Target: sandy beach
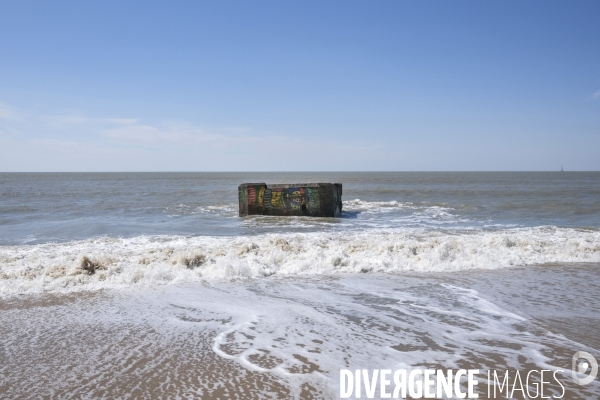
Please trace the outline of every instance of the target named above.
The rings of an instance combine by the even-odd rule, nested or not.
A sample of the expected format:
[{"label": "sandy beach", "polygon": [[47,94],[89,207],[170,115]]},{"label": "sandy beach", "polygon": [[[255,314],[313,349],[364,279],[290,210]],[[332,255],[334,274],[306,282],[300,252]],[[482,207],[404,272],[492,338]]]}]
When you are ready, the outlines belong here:
[{"label": "sandy beach", "polygon": [[[564,370],[558,375],[565,389],[564,399],[592,398],[600,388],[597,382],[585,387],[572,384],[570,364],[574,351],[586,350],[598,357],[600,312],[594,298],[600,284],[599,264],[583,264],[575,266],[547,265],[491,271],[476,271],[447,274],[380,274],[327,276],[316,278],[280,278],[178,285],[156,288],[141,288],[127,292],[106,290],[83,294],[23,296],[2,303],[0,310],[0,334],[2,346],[0,369],[0,390],[4,398],[168,398],[299,398],[304,399],[339,398],[339,369],[404,368],[413,367],[481,369],[483,379],[488,370]],[[556,383],[548,388],[557,397],[562,391]],[[485,378],[478,387],[482,398],[486,396]]]}]

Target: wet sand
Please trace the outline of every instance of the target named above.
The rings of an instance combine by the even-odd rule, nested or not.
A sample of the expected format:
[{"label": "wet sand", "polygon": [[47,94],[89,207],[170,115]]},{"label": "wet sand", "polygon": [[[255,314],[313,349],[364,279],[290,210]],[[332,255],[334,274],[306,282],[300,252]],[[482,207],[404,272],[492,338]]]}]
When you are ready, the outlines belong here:
[{"label": "wet sand", "polygon": [[[566,389],[565,399],[595,398],[600,392],[599,379],[587,386],[575,386],[570,377],[572,353],[584,349],[600,359],[600,304],[596,299],[600,289],[600,268],[598,264],[524,266],[501,270],[446,273],[365,274],[318,277],[273,278],[152,288],[14,297],[0,301],[0,398],[169,398],[339,398],[339,368],[390,369],[418,367],[482,369],[481,382],[486,370],[565,369],[560,378]],[[480,382],[480,398],[486,398],[486,386]]]}]

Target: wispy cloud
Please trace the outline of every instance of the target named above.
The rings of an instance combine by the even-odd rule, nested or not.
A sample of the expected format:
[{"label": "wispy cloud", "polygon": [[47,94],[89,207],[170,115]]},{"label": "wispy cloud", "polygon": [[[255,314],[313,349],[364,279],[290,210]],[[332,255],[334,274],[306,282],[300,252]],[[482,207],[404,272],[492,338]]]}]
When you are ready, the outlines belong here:
[{"label": "wispy cloud", "polygon": [[146,124],[131,124],[127,126],[123,126],[105,130],[102,132],[102,136],[117,141],[132,144],[140,144],[144,145],[153,144],[177,144],[183,146],[187,146],[193,144],[219,141],[224,139],[224,135],[212,134],[198,128],[186,128],[174,127],[162,128]]},{"label": "wispy cloud", "polygon": [[592,94],[592,99],[596,100],[596,99],[600,98],[600,90]]},{"label": "wispy cloud", "polygon": [[47,125],[59,128],[68,128],[76,126],[93,125],[99,126],[100,125],[130,125],[138,123],[138,119],[132,118],[96,118],[78,114],[58,114],[56,115],[47,115],[40,117],[40,120]]},{"label": "wispy cloud", "polygon": [[15,120],[20,119],[20,115],[18,111],[14,108],[4,103],[0,102],[0,120]]},{"label": "wispy cloud", "polygon": [[[222,127],[209,129],[183,121],[148,121],[136,118],[108,117],[96,117],[76,112],[37,115],[35,112],[23,112],[24,119],[4,122],[8,129],[0,129],[0,139],[5,145],[0,147],[0,170],[62,170],[67,171],[114,170],[314,170],[363,169],[385,160],[395,160],[398,156],[395,151],[379,146],[371,141],[364,142],[332,140],[324,138],[298,137],[284,133],[256,131],[249,127]],[[6,117],[17,114],[9,107],[4,107]]]}]

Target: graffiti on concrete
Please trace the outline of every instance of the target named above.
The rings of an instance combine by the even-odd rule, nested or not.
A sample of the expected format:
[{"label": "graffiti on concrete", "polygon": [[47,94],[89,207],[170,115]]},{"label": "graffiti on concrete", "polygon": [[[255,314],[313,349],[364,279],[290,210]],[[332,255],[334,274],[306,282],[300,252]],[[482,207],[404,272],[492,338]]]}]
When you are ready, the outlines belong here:
[{"label": "graffiti on concrete", "polygon": [[313,188],[307,188],[307,193],[309,208],[314,209],[319,209],[320,207],[319,196],[318,191]]},{"label": "graffiti on concrete", "polygon": [[243,184],[239,186],[240,215],[258,214],[271,215],[295,215],[318,216],[338,216],[341,211],[341,184],[328,184],[324,183],[288,185],[276,185],[268,186],[263,183],[258,184]]}]

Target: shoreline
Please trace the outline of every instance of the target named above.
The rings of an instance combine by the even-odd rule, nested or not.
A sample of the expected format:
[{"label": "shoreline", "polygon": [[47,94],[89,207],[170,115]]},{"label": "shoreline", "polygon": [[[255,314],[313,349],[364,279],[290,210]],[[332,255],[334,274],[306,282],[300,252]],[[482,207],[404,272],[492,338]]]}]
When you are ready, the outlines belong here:
[{"label": "shoreline", "polygon": [[[0,310],[0,340],[6,350],[0,373],[0,389],[12,398],[55,395],[71,397],[107,395],[113,398],[134,392],[143,397],[194,393],[205,398],[217,398],[227,393],[246,398],[338,398],[339,369],[408,368],[412,367],[524,369],[568,368],[573,351],[586,350],[598,357],[599,306],[587,301],[600,283],[600,264],[527,266],[500,270],[475,270],[452,273],[347,274],[327,277],[275,277],[226,283],[172,285],[131,290],[111,290],[74,294],[34,296],[4,303]],[[563,375],[568,398],[588,397],[599,390],[598,382],[583,388],[568,382],[568,370]],[[565,286],[585,283],[576,293]]]}]

